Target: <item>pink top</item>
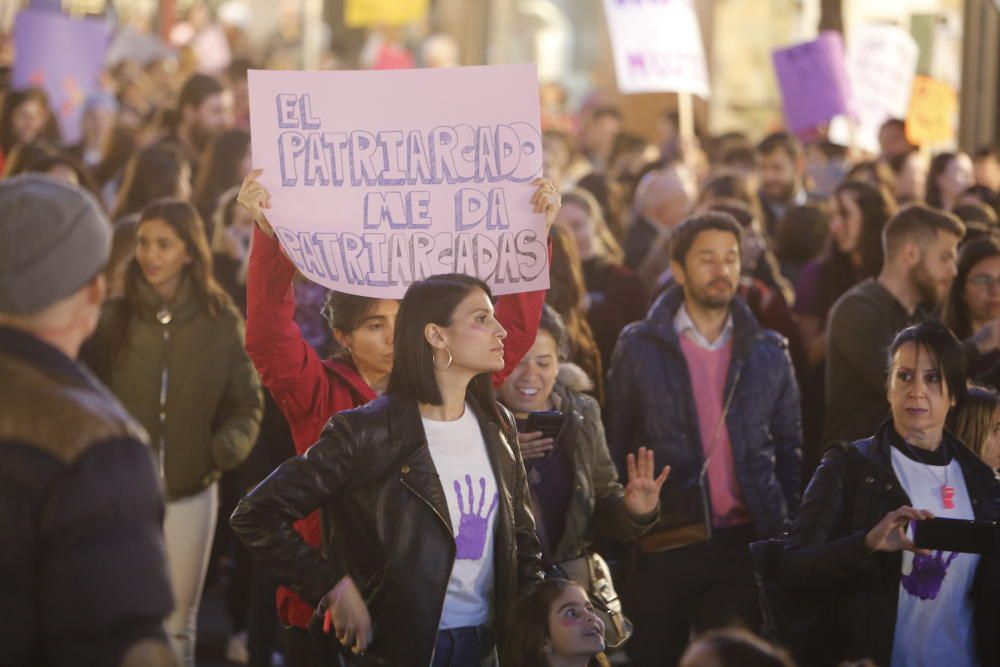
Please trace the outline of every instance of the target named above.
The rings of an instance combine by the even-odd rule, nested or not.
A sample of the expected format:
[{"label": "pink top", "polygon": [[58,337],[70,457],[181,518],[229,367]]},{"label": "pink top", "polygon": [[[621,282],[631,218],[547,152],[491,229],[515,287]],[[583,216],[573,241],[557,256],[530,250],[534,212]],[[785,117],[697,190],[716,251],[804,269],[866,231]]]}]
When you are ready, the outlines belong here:
[{"label": "pink top", "polygon": [[691,376],[703,451],[708,462],[707,476],[714,527],[724,528],[748,523],[749,519],[735,474],[731,443],[726,424],[719,426],[725,399],[725,382],[732,354],[732,339],[715,349],[707,349],[697,344],[687,335],[680,335],[680,343]]}]

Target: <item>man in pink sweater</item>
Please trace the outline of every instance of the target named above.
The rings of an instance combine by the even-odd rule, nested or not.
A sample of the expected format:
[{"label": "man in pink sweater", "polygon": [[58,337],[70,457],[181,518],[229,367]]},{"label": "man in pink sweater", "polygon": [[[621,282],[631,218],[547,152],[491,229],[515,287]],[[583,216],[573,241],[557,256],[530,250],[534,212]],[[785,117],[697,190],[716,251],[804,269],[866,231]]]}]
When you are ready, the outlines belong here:
[{"label": "man in pink sweater", "polygon": [[[753,627],[758,623],[756,594],[748,546],[755,539],[777,536],[785,530],[798,507],[801,470],[801,423],[798,392],[785,338],[762,328],[736,293],[741,269],[741,227],[728,213],[708,213],[688,218],[674,230],[671,242],[671,269],[676,284],[657,300],[644,320],[626,327],[619,339],[608,376],[608,443],[620,467],[626,455],[642,446],[653,449],[656,459],[672,466],[672,473],[661,495],[663,525],[705,524],[709,538],[666,551],[655,527],[639,544],[643,556],[625,591],[625,608],[637,627],[628,648],[633,663],[643,665],[676,665],[692,633],[735,623]],[[704,488],[704,503],[682,501],[699,498],[698,487]]]}]

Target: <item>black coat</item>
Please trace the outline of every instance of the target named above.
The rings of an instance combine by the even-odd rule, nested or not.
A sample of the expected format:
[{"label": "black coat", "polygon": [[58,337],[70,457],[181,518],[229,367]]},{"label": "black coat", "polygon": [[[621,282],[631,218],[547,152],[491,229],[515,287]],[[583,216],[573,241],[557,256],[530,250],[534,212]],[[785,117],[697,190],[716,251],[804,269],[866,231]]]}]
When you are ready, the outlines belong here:
[{"label": "black coat", "polygon": [[[250,551],[313,606],[344,576],[350,575],[364,596],[374,624],[373,640],[367,658],[395,667],[430,665],[456,550],[447,501],[429,450],[416,401],[385,395],[362,407],[338,413],[328,424],[320,440],[303,455],[286,461],[239,503],[230,524]],[[509,434],[517,433],[512,417],[501,407],[503,426],[490,419],[470,400],[478,418],[501,497],[494,536],[494,626],[499,635],[508,608],[519,594],[542,579],[541,559],[519,447]],[[293,523],[317,509],[322,509],[324,528],[323,555],[307,545],[293,528]]]},{"label": "black coat", "polygon": [[[801,421],[797,385],[784,338],[760,327],[745,303],[737,297],[732,301],[733,351],[724,394],[733,397],[726,421],[732,448],[735,473],[758,537],[774,537],[787,529],[798,505],[801,469]],[[657,466],[670,465],[672,470],[661,495],[662,512],[668,515],[677,504],[671,498],[699,477],[704,461],[702,441],[690,374],[672,321],[683,300],[683,289],[676,285],[658,299],[645,319],[627,327],[618,340],[607,383],[607,437],[610,450],[623,475],[625,455],[643,446],[654,449]]]},{"label": "black coat", "polygon": [[[828,450],[807,488],[800,511],[781,558],[780,575],[785,586],[798,591],[804,609],[821,612],[808,621],[813,625],[795,638],[803,644],[794,648],[806,664],[837,664],[840,660],[870,658],[880,665],[890,664],[896,620],[902,565],[902,553],[868,552],[864,543],[866,535],[888,513],[911,503],[895,474],[891,463],[890,420],[883,424],[875,436],[855,443],[837,445]],[[980,665],[1000,665],[1000,554],[981,557],[973,585],[974,617]],[[961,467],[976,519],[994,521],[1000,518],[1000,484],[986,465],[951,434],[945,433],[946,443]]]}]

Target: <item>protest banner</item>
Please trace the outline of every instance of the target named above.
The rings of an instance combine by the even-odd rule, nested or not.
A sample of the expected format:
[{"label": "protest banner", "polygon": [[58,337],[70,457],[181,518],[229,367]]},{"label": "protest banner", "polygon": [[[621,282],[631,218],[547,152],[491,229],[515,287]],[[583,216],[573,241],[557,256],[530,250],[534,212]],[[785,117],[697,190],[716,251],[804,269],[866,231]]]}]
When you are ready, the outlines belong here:
[{"label": "protest banner", "polygon": [[344,18],[346,26],[350,28],[358,28],[378,26],[391,26],[407,24],[421,19],[427,14],[429,6],[429,0],[346,0],[344,7]]},{"label": "protest banner", "polygon": [[613,49],[618,89],[624,94],[664,92],[690,93],[707,99],[710,94],[709,78],[699,25],[691,0],[604,0],[604,7]]},{"label": "protest banner", "polygon": [[925,146],[951,142],[955,137],[955,120],[958,103],[956,91],[948,84],[920,74],[915,79],[908,112],[906,116],[906,136],[908,141],[914,145]]},{"label": "protest banner", "polygon": [[15,20],[14,33],[15,56],[11,77],[12,88],[16,90],[31,87],[38,87],[44,89],[58,118],[63,141],[68,144],[76,143],[81,136],[80,123],[83,104],[88,94],[98,89],[105,53],[110,40],[110,32],[102,19],[74,19],[62,13],[44,10],[27,9],[20,12]]},{"label": "protest banner", "polygon": [[536,70],[532,64],[503,66],[413,70],[290,72],[252,70],[249,74],[253,166],[264,169],[260,182],[272,193],[272,208],[266,212],[287,255],[306,277],[331,289],[378,298],[401,298],[410,282],[435,274],[458,272],[483,278],[498,295],[548,288],[548,259],[544,215],[534,213],[530,201],[542,170],[539,99]]},{"label": "protest banner", "polygon": [[917,43],[907,32],[897,26],[874,24],[864,24],[854,27],[849,33],[846,57],[846,67],[850,88],[849,115],[855,122],[853,136],[846,117],[840,115],[830,124],[830,141],[846,146],[851,145],[874,154],[879,153],[878,133],[882,123],[891,118],[904,118],[907,112],[919,55]]},{"label": "protest banner", "polygon": [[816,40],[773,51],[772,55],[776,74],[781,92],[787,125],[797,136],[806,137],[819,126],[828,122],[837,115],[847,113],[850,94],[844,60],[843,45],[840,35],[834,32],[824,32]]}]

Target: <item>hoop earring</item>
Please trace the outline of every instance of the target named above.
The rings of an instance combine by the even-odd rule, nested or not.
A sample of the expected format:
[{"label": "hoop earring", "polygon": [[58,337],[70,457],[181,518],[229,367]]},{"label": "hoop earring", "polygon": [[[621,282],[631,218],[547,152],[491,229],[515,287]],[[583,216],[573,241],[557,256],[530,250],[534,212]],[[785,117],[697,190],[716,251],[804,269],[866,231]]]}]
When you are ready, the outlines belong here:
[{"label": "hoop earring", "polygon": [[432,364],[435,370],[439,372],[443,372],[447,370],[452,364],[453,360],[453,356],[449,349],[447,347],[443,348],[448,355],[448,359],[447,363],[444,368],[438,368],[436,361],[436,352],[432,352]]}]

